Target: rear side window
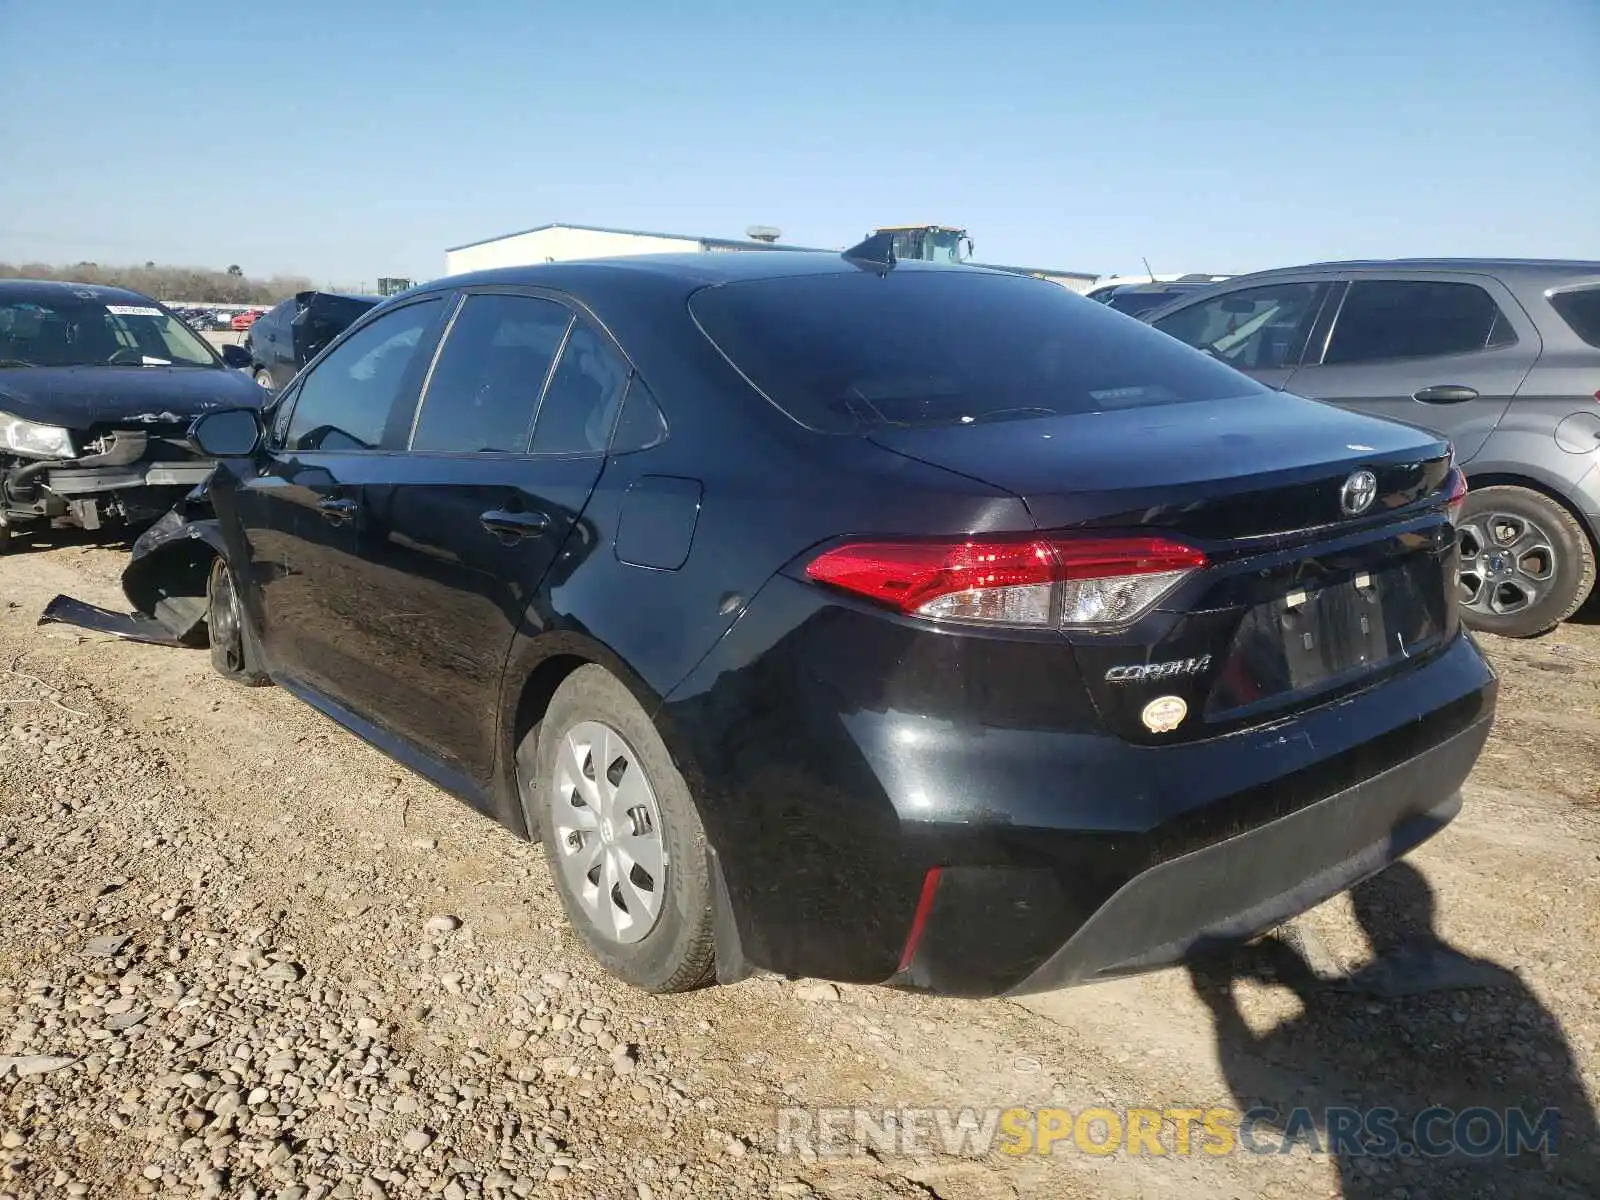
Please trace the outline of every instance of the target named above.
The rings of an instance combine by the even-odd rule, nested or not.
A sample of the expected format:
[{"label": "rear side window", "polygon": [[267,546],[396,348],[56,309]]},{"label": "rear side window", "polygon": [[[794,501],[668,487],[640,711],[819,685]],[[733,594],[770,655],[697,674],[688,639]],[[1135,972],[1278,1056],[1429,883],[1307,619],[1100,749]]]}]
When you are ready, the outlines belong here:
[{"label": "rear side window", "polygon": [[596,331],[578,321],[573,328],[538,412],[533,439],[533,451],[549,453],[584,453],[605,451],[629,378],[629,367]]},{"label": "rear side window", "polygon": [[296,304],[292,299],[283,302],[271,309],[252,324],[249,337],[267,333],[278,334],[288,322]]},{"label": "rear side window", "polygon": [[1151,292],[1132,291],[1113,295],[1106,302],[1111,308],[1129,315],[1134,315],[1151,310],[1172,301],[1182,293],[1153,291]]},{"label": "rear side window", "polygon": [[650,390],[636,374],[627,392],[611,443],[611,453],[618,454],[650,448],[665,440],[667,433],[666,421]]},{"label": "rear side window", "polygon": [[867,271],[747,281],[703,288],[691,298],[691,311],[710,340],[766,397],[802,425],[827,432],[853,432],[876,426],[969,423],[1217,399],[1258,391],[1260,385],[1153,330],[1052,284],[1014,276],[900,268],[883,276]]},{"label": "rear side window", "polygon": [[426,389],[411,441],[412,451],[455,453],[526,453],[540,394],[572,319],[568,309],[552,301],[530,296],[470,294],[451,324]]},{"label": "rear side window", "polygon": [[1232,291],[1190,305],[1153,322],[1157,329],[1242,370],[1270,370],[1298,366],[1307,337],[1319,314],[1328,284],[1312,282],[1286,282]]},{"label": "rear side window", "polygon": [[1461,354],[1516,342],[1514,332],[1490,293],[1475,284],[1417,280],[1363,280],[1353,283],[1340,309],[1323,362],[1326,366]]},{"label": "rear side window", "polygon": [[1585,343],[1600,348],[1600,288],[1586,288],[1558,293],[1550,296],[1550,302],[1562,318]]}]

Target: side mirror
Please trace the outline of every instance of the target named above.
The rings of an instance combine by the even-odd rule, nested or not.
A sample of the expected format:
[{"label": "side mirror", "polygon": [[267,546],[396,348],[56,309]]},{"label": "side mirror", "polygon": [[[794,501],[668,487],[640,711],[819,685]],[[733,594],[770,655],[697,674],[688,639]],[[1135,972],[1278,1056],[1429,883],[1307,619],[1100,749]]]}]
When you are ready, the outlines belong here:
[{"label": "side mirror", "polygon": [[241,345],[229,343],[223,346],[220,351],[222,359],[228,367],[238,369],[248,369],[252,364],[252,358],[249,352]]},{"label": "side mirror", "polygon": [[191,424],[188,433],[188,441],[204,456],[210,458],[247,457],[255,453],[262,441],[262,428],[259,415],[254,410],[241,408],[220,410],[202,415]]}]

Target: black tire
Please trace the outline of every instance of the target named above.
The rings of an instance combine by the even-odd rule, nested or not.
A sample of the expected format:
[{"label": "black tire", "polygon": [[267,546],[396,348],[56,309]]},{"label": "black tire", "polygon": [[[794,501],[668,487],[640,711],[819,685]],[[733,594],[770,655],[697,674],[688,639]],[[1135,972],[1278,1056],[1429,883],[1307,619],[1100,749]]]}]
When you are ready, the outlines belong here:
[{"label": "black tire", "polygon": [[242,610],[231,570],[222,555],[213,558],[207,585],[207,630],[211,663],[219,675],[244,686],[265,686],[272,682],[260,666],[244,624]]},{"label": "black tire", "polygon": [[[1596,576],[1595,548],[1575,516],[1561,504],[1538,490],[1512,485],[1497,485],[1469,491],[1459,519],[1458,537],[1462,550],[1461,573],[1462,621],[1471,629],[1513,638],[1535,637],[1553,629],[1580,609],[1594,587]],[[1548,579],[1539,580],[1537,597],[1511,611],[1495,612],[1490,599],[1495,593],[1496,570],[1504,571],[1508,555],[1500,555],[1498,568],[1490,564],[1499,546],[1489,518],[1497,514],[1508,517],[1507,532],[1523,529],[1538,531],[1537,543],[1548,546],[1552,560],[1544,567],[1540,550],[1530,556],[1537,574],[1548,574]],[[1514,566],[1502,595],[1514,603],[1518,587],[1526,589]]]},{"label": "black tire", "polygon": [[4,554],[8,550],[12,537],[12,526],[6,513],[0,508],[0,554]]},{"label": "black tire", "polygon": [[[529,830],[543,843],[551,875],[572,926],[597,961],[610,973],[637,988],[654,993],[685,992],[713,982],[715,965],[710,864],[704,830],[688,787],[647,713],[621,682],[602,667],[588,664],[571,674],[557,690],[542,721],[526,735],[517,751],[517,784]],[[660,813],[660,840],[667,853],[659,915],[638,941],[621,942],[601,930],[573,889],[553,830],[551,797],[556,787],[557,758],[569,732],[595,722],[620,735],[632,762],[641,766]]]}]

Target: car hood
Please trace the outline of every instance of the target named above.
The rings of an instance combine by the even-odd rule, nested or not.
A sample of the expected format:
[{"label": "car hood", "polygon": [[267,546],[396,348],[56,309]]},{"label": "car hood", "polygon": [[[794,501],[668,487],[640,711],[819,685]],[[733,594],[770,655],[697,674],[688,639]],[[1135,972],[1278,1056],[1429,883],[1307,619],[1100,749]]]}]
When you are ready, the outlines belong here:
[{"label": "car hood", "polygon": [[1352,470],[1433,461],[1448,453],[1448,443],[1433,434],[1281,392],[1260,391],[1225,399],[1012,421],[918,428],[876,429],[868,436],[881,447],[1003,488],[1022,498],[1041,527],[1055,527],[1161,510],[1170,516],[1198,516],[1197,510],[1229,496],[1250,496],[1269,507],[1258,515],[1263,530],[1301,508],[1296,492],[1342,479]]},{"label": "car hood", "polygon": [[111,424],[173,424],[217,408],[259,407],[264,397],[262,389],[242,373],[229,368],[130,366],[92,366],[88,367],[36,367],[0,369],[0,410],[22,419],[80,430]]}]

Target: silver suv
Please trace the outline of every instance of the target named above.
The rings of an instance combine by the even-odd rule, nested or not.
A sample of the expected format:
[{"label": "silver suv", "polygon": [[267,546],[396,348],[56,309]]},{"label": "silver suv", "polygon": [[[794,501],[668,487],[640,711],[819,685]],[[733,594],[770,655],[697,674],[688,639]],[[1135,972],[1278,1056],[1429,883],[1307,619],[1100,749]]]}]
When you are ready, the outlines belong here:
[{"label": "silver suv", "polygon": [[1516,260],[1399,260],[1321,264],[1245,275],[1140,315],[1142,320],[1276,388],[1439,432],[1450,438],[1472,486],[1460,520],[1460,591],[1464,619],[1474,628],[1518,638],[1544,633],[1577,611],[1593,589],[1600,529],[1600,262]]}]

